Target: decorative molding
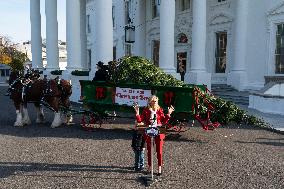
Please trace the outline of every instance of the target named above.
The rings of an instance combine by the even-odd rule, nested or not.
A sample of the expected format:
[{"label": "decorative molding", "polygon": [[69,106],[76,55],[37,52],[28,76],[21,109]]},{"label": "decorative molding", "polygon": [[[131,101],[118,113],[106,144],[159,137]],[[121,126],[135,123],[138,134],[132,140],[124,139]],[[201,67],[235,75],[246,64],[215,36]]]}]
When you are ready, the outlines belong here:
[{"label": "decorative molding", "polygon": [[270,17],[275,15],[284,14],[284,1],[282,2],[273,8],[271,9],[267,12],[267,16]]},{"label": "decorative molding", "polygon": [[188,17],[188,15],[183,15],[178,17],[176,22],[175,25],[175,32],[179,34],[180,33],[185,33],[188,37],[190,33],[190,29],[192,25],[192,17]]},{"label": "decorative molding", "polygon": [[231,3],[230,0],[228,0],[221,2],[217,2],[217,0],[212,0],[211,3],[211,7],[218,7],[226,5]]},{"label": "decorative molding", "polygon": [[86,4],[93,3],[94,3],[94,0],[86,0]]},{"label": "decorative molding", "polygon": [[209,25],[216,25],[221,24],[228,23],[233,21],[233,17],[230,15],[226,13],[219,13],[215,15],[209,20]]}]

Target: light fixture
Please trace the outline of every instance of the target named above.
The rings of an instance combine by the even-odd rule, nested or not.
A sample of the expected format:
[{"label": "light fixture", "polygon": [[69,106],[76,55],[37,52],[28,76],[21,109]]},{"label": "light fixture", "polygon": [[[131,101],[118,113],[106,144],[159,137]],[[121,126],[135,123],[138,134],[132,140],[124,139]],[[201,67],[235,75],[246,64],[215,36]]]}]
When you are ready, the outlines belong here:
[{"label": "light fixture", "polygon": [[135,41],[135,26],[131,25],[126,25],[125,28],[125,42],[128,43],[134,43]]}]

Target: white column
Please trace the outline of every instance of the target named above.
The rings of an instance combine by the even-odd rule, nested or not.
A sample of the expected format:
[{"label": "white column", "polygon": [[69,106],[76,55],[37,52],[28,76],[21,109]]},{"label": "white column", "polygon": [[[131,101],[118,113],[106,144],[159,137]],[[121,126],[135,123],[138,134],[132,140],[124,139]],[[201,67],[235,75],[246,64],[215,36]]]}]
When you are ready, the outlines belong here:
[{"label": "white column", "polygon": [[82,69],[81,44],[81,27],[80,23],[81,19],[81,15],[80,10],[81,12],[81,7],[80,0],[67,0],[66,3],[66,28],[67,48],[67,70],[70,71],[76,70],[80,70]]},{"label": "white column", "polygon": [[83,70],[88,70],[87,59],[87,42],[86,25],[86,0],[81,0],[80,2],[80,6],[81,22],[80,20],[81,28],[80,34],[81,42],[81,66]]},{"label": "white column", "polygon": [[50,70],[58,70],[59,68],[59,60],[58,41],[58,31],[57,12],[57,0],[46,0],[45,3],[46,23],[46,45],[47,69]]},{"label": "white column", "polygon": [[136,3],[136,9],[134,21],[135,27],[135,42],[133,46],[133,54],[139,56],[145,57],[146,55],[146,14],[146,1],[144,0],[138,0]]},{"label": "white column", "polygon": [[117,2],[115,5],[114,14],[115,12],[115,21],[114,38],[114,44],[112,45],[116,46],[116,59],[118,59],[124,56],[125,54],[125,49],[124,47],[125,43],[125,39],[124,34],[123,37],[120,35],[117,34],[123,34],[125,33],[124,27],[126,23],[125,22],[125,14],[121,14],[125,12],[125,5],[124,1],[123,3],[117,1]]},{"label": "white column", "polygon": [[103,61],[106,65],[108,62],[113,60],[113,34],[112,13],[112,0],[96,0],[95,3],[95,21],[94,25],[95,25],[94,31],[95,29],[94,42],[94,47],[92,51],[94,55],[94,62],[91,66],[92,72],[92,76],[90,73],[90,77],[95,76],[94,75],[95,70],[96,72],[96,63],[99,61]]},{"label": "white column", "polygon": [[246,44],[247,36],[247,29],[248,25],[247,21],[248,17],[248,5],[249,1],[245,0],[239,0],[237,1],[236,12],[236,18],[234,28],[234,37],[235,35],[233,49],[234,47],[234,59],[232,67],[229,74],[228,75],[228,84],[239,90],[241,90],[245,89],[245,84],[247,80],[246,67],[246,52],[247,42]]},{"label": "white column", "polygon": [[31,40],[32,60],[32,67],[35,68],[41,69],[43,68],[42,59],[42,47],[41,28],[41,23],[40,4],[40,0],[30,0],[30,12],[31,32]]},{"label": "white column", "polygon": [[200,85],[205,84],[210,90],[211,88],[211,74],[207,72],[206,67],[206,24],[207,26],[206,17],[206,0],[194,0],[193,3],[193,15],[192,36],[192,46],[191,63],[190,72],[187,72],[185,76],[185,82]]},{"label": "white column", "polygon": [[168,73],[175,73],[174,60],[174,52],[175,54],[174,47],[174,38],[175,10],[175,0],[163,0],[161,1],[160,10],[160,44],[159,63],[159,67]]}]

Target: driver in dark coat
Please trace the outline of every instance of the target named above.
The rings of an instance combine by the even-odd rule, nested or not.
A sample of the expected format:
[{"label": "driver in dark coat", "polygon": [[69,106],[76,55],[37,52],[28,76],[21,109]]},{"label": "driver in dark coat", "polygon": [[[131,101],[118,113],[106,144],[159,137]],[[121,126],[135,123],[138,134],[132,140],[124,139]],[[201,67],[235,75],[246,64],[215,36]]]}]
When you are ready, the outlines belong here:
[{"label": "driver in dark coat", "polygon": [[108,70],[104,69],[104,63],[100,61],[97,63],[97,70],[94,77],[92,81],[106,81],[107,77],[107,71]]}]

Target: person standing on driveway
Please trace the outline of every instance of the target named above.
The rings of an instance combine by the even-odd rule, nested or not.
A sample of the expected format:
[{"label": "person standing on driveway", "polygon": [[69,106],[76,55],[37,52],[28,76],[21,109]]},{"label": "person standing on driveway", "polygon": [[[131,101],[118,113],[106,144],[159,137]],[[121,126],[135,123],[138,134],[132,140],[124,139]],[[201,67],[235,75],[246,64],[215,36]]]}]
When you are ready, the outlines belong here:
[{"label": "person standing on driveway", "polygon": [[144,168],[144,159],[145,143],[145,139],[143,133],[136,128],[135,129],[133,133],[132,140],[132,144],[131,146],[134,152],[135,156],[135,163],[134,167],[135,171],[142,171]]},{"label": "person standing on driveway", "polygon": [[[143,123],[147,126],[155,127],[159,127],[163,125],[161,124],[166,124],[170,118],[171,113],[175,110],[172,106],[168,108],[168,114],[164,114],[163,110],[158,104],[158,97],[154,95],[148,99],[148,103],[147,107],[145,107],[141,115],[139,113],[139,106],[137,105],[134,106],[135,111],[136,115],[136,120],[138,123],[145,122]],[[165,134],[160,134],[154,138],[154,142],[156,146],[157,157],[158,161],[158,175],[159,177],[162,173],[162,157],[163,147],[165,136]],[[151,137],[145,135],[146,139],[147,147],[148,167],[148,171],[152,170],[151,169]]]}]

